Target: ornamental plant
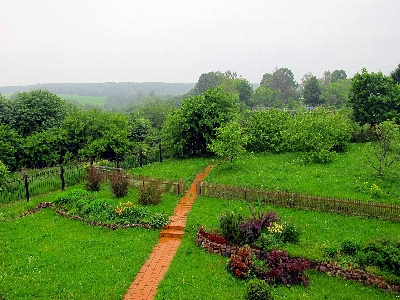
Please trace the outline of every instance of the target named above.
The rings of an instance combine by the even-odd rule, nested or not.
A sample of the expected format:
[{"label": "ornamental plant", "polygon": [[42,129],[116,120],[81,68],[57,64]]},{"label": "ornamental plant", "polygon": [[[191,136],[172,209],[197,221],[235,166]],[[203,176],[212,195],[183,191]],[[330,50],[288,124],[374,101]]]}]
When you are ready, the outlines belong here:
[{"label": "ornamental plant", "polygon": [[125,197],[128,193],[129,186],[129,182],[127,177],[125,174],[121,173],[114,172],[111,176],[111,188],[114,195],[118,198]]},{"label": "ornamental plant", "polygon": [[86,175],[85,186],[88,191],[99,191],[100,189],[100,185],[102,180],[102,176],[101,172],[97,169],[93,167],[90,167],[87,172]]},{"label": "ornamental plant", "polygon": [[144,205],[156,205],[160,203],[162,198],[163,192],[163,191],[160,185],[155,182],[150,182],[149,184],[145,184],[139,188],[139,192],[138,203]]},{"label": "ornamental plant", "polygon": [[236,254],[231,255],[231,256],[228,263],[228,267],[236,277],[241,278],[248,278],[252,269],[254,256],[249,247],[248,246],[244,246],[239,249]]}]

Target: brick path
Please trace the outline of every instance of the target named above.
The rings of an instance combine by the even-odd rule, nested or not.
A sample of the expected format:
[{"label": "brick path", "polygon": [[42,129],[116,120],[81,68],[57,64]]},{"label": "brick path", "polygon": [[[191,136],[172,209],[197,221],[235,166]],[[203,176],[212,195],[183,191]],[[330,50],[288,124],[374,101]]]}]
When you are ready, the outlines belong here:
[{"label": "brick path", "polygon": [[213,166],[208,166],[204,173],[199,173],[191,184],[189,189],[181,199],[176,208],[169,224],[163,228],[160,235],[160,239],[147,260],[137,275],[134,281],[129,288],[123,300],[149,300],[154,299],[157,289],[158,284],[163,278],[181,242],[188,214],[196,198],[196,181],[201,182],[210,171]]}]

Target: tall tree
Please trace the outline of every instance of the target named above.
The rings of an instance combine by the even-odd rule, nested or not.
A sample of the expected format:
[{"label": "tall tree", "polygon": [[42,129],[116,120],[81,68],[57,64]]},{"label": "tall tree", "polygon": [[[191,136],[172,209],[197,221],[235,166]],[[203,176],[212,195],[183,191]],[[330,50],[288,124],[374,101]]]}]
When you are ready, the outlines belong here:
[{"label": "tall tree", "polygon": [[397,68],[392,72],[391,71],[391,76],[396,84],[400,83],[400,63]]},{"label": "tall tree", "polygon": [[263,79],[261,81],[260,86],[263,86],[273,90],[277,90],[279,93],[282,101],[286,106],[291,98],[295,97],[296,93],[297,84],[294,79],[294,76],[291,70],[287,68],[277,68],[272,75],[267,73],[263,75]]},{"label": "tall tree", "polygon": [[251,100],[251,105],[249,106],[253,107],[257,106],[267,108],[283,108],[283,104],[280,97],[279,92],[275,90],[272,90],[263,86],[259,86],[255,91],[253,96]]},{"label": "tall tree", "polygon": [[238,113],[238,97],[234,94],[224,91],[222,87],[218,87],[213,89],[210,89],[201,95],[188,98],[183,100],[181,108],[175,111],[168,116],[163,129],[163,139],[165,147],[171,151],[174,156],[189,156],[202,155],[206,154],[207,146],[215,137],[215,129],[228,122]]},{"label": "tall tree", "polygon": [[339,81],[337,80],[347,79],[347,75],[345,71],[341,69],[342,70],[336,70],[332,72],[331,79],[331,83],[334,82]]},{"label": "tall tree", "polygon": [[31,90],[33,91],[19,93],[14,101],[11,101],[10,120],[10,126],[16,130],[20,134],[25,137],[33,133],[43,131],[53,127],[60,126],[65,118],[67,113],[66,104],[64,100],[55,94],[45,90]]},{"label": "tall tree", "polygon": [[305,104],[312,106],[317,106],[323,103],[320,98],[321,94],[321,88],[319,84],[319,82],[315,76],[311,76],[306,82],[304,88],[303,95]]},{"label": "tall tree", "polygon": [[351,82],[351,80],[349,79],[340,79],[340,80],[333,82],[332,82],[326,86],[324,88],[320,97],[323,102],[328,106],[333,106],[337,108],[345,106],[348,106],[348,99]]},{"label": "tall tree", "polygon": [[349,102],[353,109],[355,121],[362,125],[369,123],[372,126],[387,120],[391,120],[399,116],[400,108],[400,85],[393,85],[393,79],[389,76],[384,76],[381,72],[375,73],[369,73],[364,67],[361,73],[357,73],[352,79],[352,83],[350,89],[350,93]]},{"label": "tall tree", "polygon": [[9,122],[10,106],[10,102],[4,96],[0,94],[0,124],[8,124]]},{"label": "tall tree", "polygon": [[233,81],[234,87],[238,94],[239,98],[239,100],[243,102],[247,105],[250,106],[250,100],[253,94],[253,89],[251,85],[246,79],[242,78],[235,78],[237,79],[233,79]]}]

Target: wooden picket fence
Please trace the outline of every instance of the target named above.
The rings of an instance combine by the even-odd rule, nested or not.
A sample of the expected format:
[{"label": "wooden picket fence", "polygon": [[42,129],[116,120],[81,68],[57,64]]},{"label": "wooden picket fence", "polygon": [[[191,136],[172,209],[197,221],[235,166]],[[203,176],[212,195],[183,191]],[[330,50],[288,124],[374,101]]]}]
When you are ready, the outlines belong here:
[{"label": "wooden picket fence", "polygon": [[112,174],[116,172],[122,173],[129,179],[130,183],[137,187],[147,185],[145,184],[154,183],[158,185],[164,186],[164,191],[170,193],[174,194],[179,195],[183,194],[185,190],[185,181],[183,178],[177,181],[160,178],[156,178],[135,174],[126,173],[124,169],[120,168],[97,166],[96,169],[102,173],[103,181],[106,182],[110,182]]},{"label": "wooden picket fence", "polygon": [[272,191],[256,189],[244,187],[239,187],[220,184],[207,183],[205,182],[201,183],[197,182],[197,194],[200,195],[224,199],[243,200],[253,202],[260,201],[266,204],[284,207],[302,209],[332,213],[385,219],[395,221],[400,221],[400,205],[386,204],[377,202],[351,199],[343,199],[331,197],[304,195],[306,194],[285,192],[281,191]]}]

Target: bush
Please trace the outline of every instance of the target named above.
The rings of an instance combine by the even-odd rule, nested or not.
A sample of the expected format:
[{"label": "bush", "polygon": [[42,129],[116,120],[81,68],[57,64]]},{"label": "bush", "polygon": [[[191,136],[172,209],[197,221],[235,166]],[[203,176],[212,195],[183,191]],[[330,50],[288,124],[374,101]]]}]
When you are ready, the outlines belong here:
[{"label": "bush", "polygon": [[128,202],[124,203],[120,203],[114,211],[116,215],[116,217],[120,222],[124,223],[133,224],[137,224],[139,223],[149,215],[149,211],[147,207],[139,206],[135,205],[131,202]]},{"label": "bush", "polygon": [[342,254],[353,256],[360,250],[360,246],[358,243],[350,241],[351,240],[346,240],[341,243],[341,247],[340,250]]},{"label": "bush", "polygon": [[230,244],[230,242],[219,234],[217,233],[209,233],[205,231],[203,227],[201,227],[197,233],[205,237],[210,241],[215,243],[223,245],[223,244],[228,245]]},{"label": "bush", "polygon": [[100,189],[100,185],[102,178],[101,172],[98,169],[91,167],[87,170],[86,177],[85,186],[88,191],[99,191]]},{"label": "bush", "polygon": [[282,230],[281,236],[282,242],[296,243],[299,241],[300,233],[294,225],[289,223],[285,223],[285,224],[283,227],[283,232]]},{"label": "bush", "polygon": [[242,244],[243,239],[241,229],[241,225],[244,219],[243,215],[239,214],[235,214],[233,211],[225,213],[219,216],[219,226],[221,230],[221,232],[224,238],[225,238],[229,241],[235,244]]},{"label": "bush", "polygon": [[128,194],[129,182],[127,177],[125,174],[114,172],[111,177],[111,188],[114,195],[118,198],[124,197]]},{"label": "bush", "polygon": [[82,189],[74,189],[62,195],[57,196],[53,202],[53,203],[57,205],[71,207],[79,200],[88,201],[92,198],[91,194],[87,191]]},{"label": "bush", "polygon": [[277,220],[277,216],[276,212],[270,212],[266,213],[258,212],[257,214],[253,211],[251,207],[250,208],[252,213],[252,217],[247,219],[243,222],[240,225],[241,234],[242,238],[241,244],[251,244],[259,238],[262,229],[267,228],[274,222]]},{"label": "bush", "polygon": [[253,255],[249,247],[248,246],[244,246],[239,249],[236,254],[231,255],[231,256],[228,263],[228,267],[236,277],[241,278],[247,278],[249,275],[251,271],[253,264]]},{"label": "bush", "polygon": [[267,232],[263,232],[259,235],[261,236],[255,241],[254,245],[260,249],[261,249],[267,252],[274,250],[272,249],[277,249],[279,248],[280,240],[278,236],[274,234]]},{"label": "bush", "polygon": [[269,271],[265,274],[271,284],[282,283],[286,285],[290,285],[302,283],[306,287],[308,284],[308,279],[305,273],[305,269],[309,268],[311,265],[309,261],[299,258],[293,258],[289,257],[286,251],[273,250],[267,257],[267,262]]},{"label": "bush", "polygon": [[155,228],[162,228],[170,222],[170,219],[168,215],[164,213],[156,213],[152,215],[151,215],[149,220],[148,223],[151,226]]},{"label": "bush", "polygon": [[154,182],[150,183],[140,187],[139,190],[139,194],[138,203],[144,205],[156,205],[160,203],[162,198],[163,192],[161,186]]},{"label": "bush", "polygon": [[264,281],[264,280],[257,279],[253,279],[248,282],[246,290],[245,299],[248,300],[272,300],[274,299],[272,295],[271,296],[270,288],[269,284]]},{"label": "bush", "polygon": [[368,243],[357,253],[356,259],[361,265],[368,266],[374,266],[379,268],[384,271],[390,272],[400,277],[400,241],[392,240],[388,238],[382,238]]}]

